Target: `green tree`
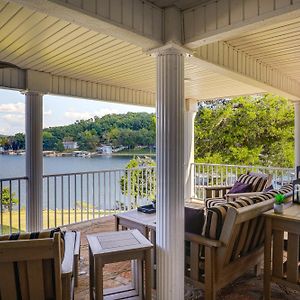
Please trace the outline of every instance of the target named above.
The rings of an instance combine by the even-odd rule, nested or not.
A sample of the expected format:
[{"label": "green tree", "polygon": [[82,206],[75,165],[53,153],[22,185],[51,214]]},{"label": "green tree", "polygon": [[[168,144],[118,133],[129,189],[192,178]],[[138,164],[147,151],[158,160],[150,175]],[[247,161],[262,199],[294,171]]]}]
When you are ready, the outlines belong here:
[{"label": "green tree", "polygon": [[81,150],[89,150],[94,151],[96,148],[99,142],[99,139],[95,130],[87,130],[80,134],[79,138],[79,142],[78,142],[80,151]]},{"label": "green tree", "polygon": [[10,193],[10,191],[9,187],[4,187],[2,190],[1,197],[1,201],[3,208],[8,210],[12,210],[13,206],[19,203],[18,199],[15,197],[15,193]]},{"label": "green tree", "polygon": [[126,169],[125,174],[121,177],[120,184],[122,194],[127,196],[130,195],[134,200],[134,206],[137,206],[137,202],[138,198],[150,200],[155,200],[156,194],[156,177],[154,168],[148,168],[156,166],[155,161],[148,157],[135,157],[126,165]]},{"label": "green tree", "polygon": [[276,96],[270,95],[266,95],[261,97],[240,97],[230,100],[222,100],[211,103],[212,104],[203,103],[200,107],[195,119],[195,157],[198,162],[241,164],[255,165],[259,164],[270,166],[292,167],[294,160],[293,156],[294,139],[293,135],[294,129],[294,114],[293,107],[286,99]]}]

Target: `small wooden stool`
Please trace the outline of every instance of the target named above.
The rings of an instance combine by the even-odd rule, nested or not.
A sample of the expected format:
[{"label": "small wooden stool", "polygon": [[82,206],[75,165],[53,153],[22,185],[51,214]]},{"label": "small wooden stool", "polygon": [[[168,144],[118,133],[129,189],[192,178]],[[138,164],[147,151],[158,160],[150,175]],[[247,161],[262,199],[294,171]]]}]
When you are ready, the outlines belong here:
[{"label": "small wooden stool", "polygon": [[[90,293],[90,299],[94,299],[98,300],[103,299],[142,299],[151,300],[152,294],[151,285],[152,287],[151,268],[151,248],[154,246],[137,230],[129,230],[127,231],[109,232],[90,235],[87,236],[89,247]],[[132,284],[123,287],[113,288],[103,290],[103,268],[105,264],[118,262],[128,260],[137,260],[137,263],[132,263]],[[145,272],[143,272],[143,261],[144,263]],[[143,278],[143,274],[145,274],[145,278]]]}]

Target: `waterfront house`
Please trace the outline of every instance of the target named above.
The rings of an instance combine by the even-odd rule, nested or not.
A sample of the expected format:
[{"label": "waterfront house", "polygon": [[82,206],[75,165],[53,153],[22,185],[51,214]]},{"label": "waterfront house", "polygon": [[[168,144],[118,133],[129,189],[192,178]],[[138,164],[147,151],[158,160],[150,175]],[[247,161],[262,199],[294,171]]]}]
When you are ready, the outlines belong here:
[{"label": "waterfront house", "polygon": [[112,146],[108,145],[103,145],[101,146],[96,148],[96,151],[106,155],[111,155],[113,151]]},{"label": "waterfront house", "polygon": [[78,143],[74,141],[63,141],[63,145],[65,150],[74,150],[78,149]]},{"label": "waterfront house", "polygon": [[[46,217],[45,227],[50,226],[50,216],[54,210],[56,225],[58,218],[56,207],[49,209],[47,199],[58,195],[56,177],[54,183],[56,193],[43,193],[43,189],[51,185],[52,176],[43,176],[42,151],[43,97],[48,94],[94,100],[156,107],[157,119],[157,258],[157,297],[161,300],[182,300],[184,291],[184,201],[194,199],[194,128],[193,123],[198,101],[241,95],[258,94],[269,92],[286,97],[295,104],[295,164],[300,166],[300,56],[299,32],[300,0],[278,0],[234,0],[136,0],[132,1],[110,0],[10,0],[0,0],[0,87],[22,92],[26,100],[26,177],[15,182],[25,181],[27,186],[26,211],[26,227],[28,231],[40,230]],[[88,219],[98,218],[102,215],[88,206],[84,212]],[[58,176],[61,180],[74,178],[75,184],[84,174],[71,174]],[[76,210],[74,220],[61,214],[59,218],[66,224],[79,221]],[[102,177],[105,184],[114,177],[107,171]],[[59,186],[62,190],[68,187],[66,183]],[[126,207],[125,199],[118,207]],[[93,182],[93,175],[85,180]],[[116,195],[123,194],[115,188]]]}]

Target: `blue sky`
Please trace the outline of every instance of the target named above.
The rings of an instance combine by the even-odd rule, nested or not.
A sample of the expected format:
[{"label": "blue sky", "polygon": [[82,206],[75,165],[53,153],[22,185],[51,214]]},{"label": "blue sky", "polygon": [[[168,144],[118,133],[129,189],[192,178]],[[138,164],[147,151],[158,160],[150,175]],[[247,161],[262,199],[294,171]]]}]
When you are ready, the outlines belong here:
[{"label": "blue sky", "polygon": [[[96,101],[65,97],[52,96],[46,95],[44,98],[44,128],[52,126],[56,126],[70,124],[80,119],[88,119],[96,115],[100,117],[107,114],[114,113],[139,112],[155,112],[154,108],[121,104],[117,104],[101,101]],[[0,89],[0,134],[10,135],[19,132],[25,132],[25,96],[19,92],[15,91]]]}]

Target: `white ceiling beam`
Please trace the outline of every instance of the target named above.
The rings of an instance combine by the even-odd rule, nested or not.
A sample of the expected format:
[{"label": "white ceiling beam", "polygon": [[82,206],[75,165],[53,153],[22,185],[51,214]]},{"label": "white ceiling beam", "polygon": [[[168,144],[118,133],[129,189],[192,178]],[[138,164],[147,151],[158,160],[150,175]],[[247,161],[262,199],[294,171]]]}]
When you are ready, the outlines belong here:
[{"label": "white ceiling beam", "polygon": [[94,31],[103,33],[146,49],[162,46],[163,34],[163,10],[144,0],[123,1],[121,0],[90,0],[88,1],[82,0],[12,0],[11,1],[23,6],[69,22],[89,29]]},{"label": "white ceiling beam", "polygon": [[237,49],[225,42],[216,42],[211,44],[202,46],[194,50],[194,57],[202,66],[204,65],[211,70],[235,80],[245,83],[274,94],[289,98],[291,100],[298,100],[300,97],[300,83],[281,72],[272,66],[268,65],[249,55],[244,52]]},{"label": "white ceiling beam", "polygon": [[0,69],[0,88],[14,89],[16,90],[23,91],[30,90],[48,94],[71,97],[86,99],[106,101],[111,102],[129,104],[151,107],[155,107],[155,93],[148,91],[138,90],[124,87],[81,80],[60,76],[51,75],[50,73],[41,72],[29,70],[25,71],[25,70],[10,68]]},{"label": "white ceiling beam", "polygon": [[288,22],[300,16],[300,0],[262,0],[258,1],[250,0],[221,0],[219,1],[212,1],[204,5],[200,5],[191,9],[185,10],[182,15],[183,21],[184,40],[183,42],[186,47],[195,48],[207,44],[222,40],[227,40],[244,34],[250,31],[265,27],[272,26],[276,23],[281,23]]}]

